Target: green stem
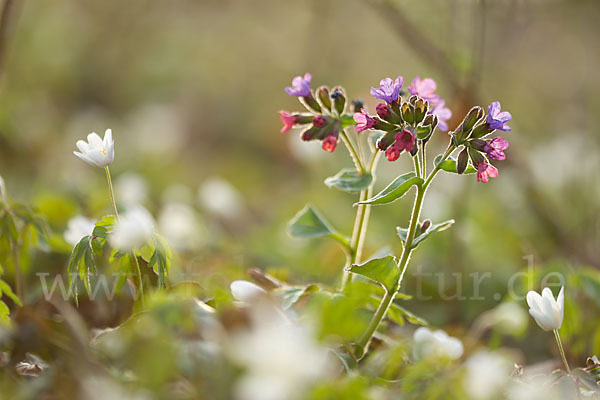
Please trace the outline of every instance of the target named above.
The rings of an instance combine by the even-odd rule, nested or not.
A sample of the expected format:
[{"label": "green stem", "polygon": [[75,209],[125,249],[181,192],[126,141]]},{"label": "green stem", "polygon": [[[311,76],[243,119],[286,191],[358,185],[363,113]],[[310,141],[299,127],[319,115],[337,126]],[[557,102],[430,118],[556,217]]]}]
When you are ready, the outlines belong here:
[{"label": "green stem", "polygon": [[138,260],[136,256],[133,251],[129,254],[136,268],[136,272],[138,283],[142,306],[143,308],[145,304],[144,295],[143,281],[142,278],[141,271]]},{"label": "green stem", "polygon": [[559,349],[565,368],[568,374],[571,375],[571,370],[566,359],[565,353],[563,347],[558,330],[554,330],[555,339],[556,339]]},{"label": "green stem", "polygon": [[[394,291],[386,293],[358,344],[364,349],[370,341],[372,336],[382,321],[395,296],[400,290],[401,284],[405,273],[413,250],[412,246],[416,231],[424,197],[428,187],[440,168],[436,166],[422,185],[418,186],[408,231],[407,237],[398,266],[401,272],[397,287]],[[451,143],[448,147],[441,160],[440,163],[444,161],[451,153],[455,148]],[[418,162],[415,162],[415,171],[417,171]]]},{"label": "green stem", "polygon": [[[350,274],[346,269],[352,265],[360,262],[370,216],[370,205],[359,204],[357,210],[353,231],[350,244],[350,250],[348,254],[342,278],[341,291],[344,290],[349,280]],[[372,157],[367,172],[373,175],[372,184],[365,190],[361,191],[359,201],[363,201],[371,197],[375,178],[374,174],[380,153],[376,150]]]},{"label": "green stem", "polygon": [[340,134],[355,164],[358,171],[363,174],[367,171],[366,170],[353,143],[351,141],[343,129],[342,131],[341,129]]},{"label": "green stem", "polygon": [[412,157],[415,170],[417,177],[421,177],[421,171],[419,162],[418,157],[419,156],[415,156],[413,157]]},{"label": "green stem", "polygon": [[16,295],[22,302],[24,305],[25,301],[24,297],[25,295],[25,290],[24,279],[22,271],[20,267],[18,245],[16,242],[11,239],[10,242],[11,248],[13,255],[15,271]]},{"label": "green stem", "polygon": [[[144,294],[143,283],[140,266],[134,251],[130,251],[130,257],[132,262],[136,268],[136,275],[138,283],[141,302],[144,307]],[[119,217],[117,208],[116,203],[110,172],[108,167],[105,167],[106,174],[109,190],[110,195],[113,209],[116,220],[119,221]]]},{"label": "green stem", "polygon": [[110,173],[108,166],[105,168],[108,184],[111,200],[114,213],[115,216],[118,222],[119,217],[117,209],[115,197]]}]

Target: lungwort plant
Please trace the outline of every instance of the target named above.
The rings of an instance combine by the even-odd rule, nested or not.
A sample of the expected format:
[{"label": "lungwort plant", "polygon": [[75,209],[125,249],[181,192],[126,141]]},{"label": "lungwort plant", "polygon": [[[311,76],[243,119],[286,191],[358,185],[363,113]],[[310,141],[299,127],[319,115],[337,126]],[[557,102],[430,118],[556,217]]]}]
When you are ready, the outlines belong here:
[{"label": "lungwort plant", "polygon": [[[291,221],[289,229],[292,236],[301,238],[329,237],[338,241],[348,256],[343,270],[338,296],[346,296],[356,292],[349,287],[361,277],[377,283],[383,290],[373,305],[374,296],[368,295],[367,302],[376,307],[363,331],[352,343],[345,343],[354,359],[362,358],[371,339],[385,317],[393,318],[399,314],[414,322],[423,322],[395,303],[394,298],[400,297],[400,289],[413,252],[417,246],[431,235],[449,228],[455,220],[435,222],[421,216],[424,199],[434,179],[441,171],[462,175],[474,175],[478,182],[486,183],[490,178],[498,176],[498,171],[491,161],[504,160],[508,142],[495,134],[501,131],[510,131],[511,114],[502,110],[499,101],[488,105],[487,112],[480,106],[475,106],[466,114],[457,128],[448,131],[448,122],[452,114],[436,91],[435,80],[415,78],[407,89],[403,89],[404,77],[382,79],[378,88],[371,88],[370,94],[380,101],[374,114],[369,112],[361,101],[348,102],[345,90],[338,86],[331,89],[323,86],[311,91],[311,74],[295,77],[292,86],[285,89],[289,95],[298,97],[305,110],[297,113],[279,111],[284,133],[297,126],[302,129],[301,138],[305,141],[320,140],[325,151],[334,152],[340,140],[352,159],[353,166],[325,179],[325,185],[357,196],[355,221],[352,233],[348,238],[339,232],[311,205],[306,206]],[[403,225],[397,227],[397,235],[403,246],[401,254],[363,259],[363,249],[367,232],[371,207],[389,205],[413,190],[415,194],[410,219]],[[413,170],[399,172],[398,176],[375,194],[377,165],[382,152],[390,163],[406,156],[412,160]],[[435,136],[447,136],[447,147],[441,154],[431,157],[427,146]]]}]

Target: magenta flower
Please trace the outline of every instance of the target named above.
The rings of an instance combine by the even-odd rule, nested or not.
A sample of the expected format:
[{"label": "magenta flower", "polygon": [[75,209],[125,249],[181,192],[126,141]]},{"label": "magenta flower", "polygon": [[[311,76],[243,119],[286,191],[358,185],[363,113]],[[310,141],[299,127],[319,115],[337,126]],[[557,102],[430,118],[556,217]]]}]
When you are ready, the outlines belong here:
[{"label": "magenta flower", "polygon": [[401,153],[405,150],[408,152],[412,151],[415,142],[415,138],[413,134],[409,130],[405,129],[394,135],[395,142],[386,150],[385,154],[389,161],[394,161],[398,159]]},{"label": "magenta flower", "polygon": [[439,103],[433,107],[431,113],[437,116],[438,122],[437,128],[443,131],[448,131],[448,126],[447,121],[451,118],[452,114],[451,110],[445,107],[445,100],[439,98]]},{"label": "magenta flower", "polygon": [[280,119],[284,125],[281,130],[280,133],[285,133],[289,131],[296,123],[296,116],[285,111],[281,110],[279,112],[280,116]]},{"label": "magenta flower", "polygon": [[430,78],[426,78],[422,80],[418,76],[413,79],[411,86],[407,87],[411,95],[417,95],[430,103],[431,106],[436,106],[440,100],[440,96],[435,93],[437,86],[435,81]]},{"label": "magenta flower", "polygon": [[503,151],[509,146],[508,141],[504,140],[503,141],[501,137],[497,137],[486,143],[483,147],[483,151],[487,154],[490,159],[500,160],[504,160],[506,157]]},{"label": "magenta flower", "polygon": [[501,112],[501,107],[500,102],[496,101],[490,104],[488,108],[488,114],[486,122],[488,123],[491,129],[495,129],[505,131],[510,131],[511,129],[506,123],[512,120],[512,116],[508,111]]},{"label": "magenta flower", "polygon": [[298,76],[295,77],[292,82],[292,87],[286,87],[285,90],[286,93],[291,96],[304,97],[312,97],[310,86],[312,78],[311,73],[305,73],[304,77]]},{"label": "magenta flower", "polygon": [[355,127],[355,132],[360,132],[365,130],[370,129],[375,125],[375,121],[367,112],[363,107],[360,113],[355,113],[353,117],[354,121],[358,124]]},{"label": "magenta flower", "polygon": [[480,162],[477,166],[477,182],[487,183],[490,177],[495,179],[498,175],[498,170],[492,165],[486,162]]},{"label": "magenta flower", "polygon": [[378,116],[383,119],[390,117],[391,113],[389,108],[387,104],[382,103],[378,103],[376,107],[376,111]]},{"label": "magenta flower", "polygon": [[330,135],[325,138],[322,142],[322,148],[327,151],[331,153],[333,153],[334,152],[338,142],[337,138],[333,135]]},{"label": "magenta flower", "polygon": [[380,88],[378,89],[372,87],[370,91],[370,95],[378,99],[383,100],[390,104],[398,100],[400,94],[400,90],[404,82],[403,76],[398,76],[394,82],[391,78],[386,78],[380,81]]}]

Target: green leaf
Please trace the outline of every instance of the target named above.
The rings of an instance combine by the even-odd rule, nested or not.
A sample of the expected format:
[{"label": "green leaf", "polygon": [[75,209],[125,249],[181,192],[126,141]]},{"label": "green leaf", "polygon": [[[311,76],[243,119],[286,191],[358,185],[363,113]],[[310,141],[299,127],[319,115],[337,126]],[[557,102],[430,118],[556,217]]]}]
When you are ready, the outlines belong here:
[{"label": "green leaf", "polygon": [[72,278],[78,276],[83,282],[89,296],[91,291],[90,274],[97,272],[93,258],[92,237],[90,234],[82,238],[73,249],[69,261],[67,272],[68,273],[69,289],[73,289],[76,303],[78,304],[78,295],[76,281]]},{"label": "green leaf", "polygon": [[[421,242],[429,237],[432,233],[436,232],[440,232],[445,230],[452,226],[456,222],[453,220],[449,220],[436,224],[432,224],[427,228],[425,232],[421,233],[417,230],[415,238],[413,240],[411,248],[415,248]],[[403,242],[405,243],[408,235],[408,229],[399,227],[397,227],[397,233]]]},{"label": "green leaf", "polygon": [[154,236],[154,251],[148,263],[148,267],[152,268],[158,277],[158,285],[161,289],[164,285],[164,279],[168,274],[170,269],[171,263],[172,254],[168,246],[163,238],[159,235],[155,233]]},{"label": "green leaf", "polygon": [[372,259],[360,265],[353,265],[345,269],[348,271],[363,276],[382,285],[387,292],[390,293],[396,291],[400,277],[401,272],[397,265],[396,257],[390,256],[376,259]]},{"label": "green leaf", "polygon": [[2,322],[6,324],[10,324],[10,319],[9,317],[10,311],[8,307],[4,302],[0,300],[0,322]]},{"label": "green leaf", "polygon": [[392,302],[388,312],[390,319],[405,318],[410,324],[426,326],[429,324],[425,320],[407,310],[403,307],[393,302]]},{"label": "green leaf", "polygon": [[368,188],[372,182],[372,175],[369,173],[362,174],[354,169],[344,169],[334,176],[326,178],[324,182],[329,188],[334,187],[340,190],[348,192],[359,192]]},{"label": "green leaf", "polygon": [[16,243],[18,240],[18,234],[14,220],[12,216],[9,212],[5,211],[1,221],[0,230],[0,234],[4,235],[8,235],[12,241],[12,242]]},{"label": "green leaf", "polygon": [[319,290],[317,285],[311,284],[312,285],[302,286],[288,287],[275,290],[274,293],[280,297],[282,301],[282,307],[285,311],[295,305],[298,301],[307,295],[311,294]]},{"label": "green leaf", "polygon": [[586,388],[596,393],[600,393],[600,386],[595,378],[590,374],[584,370],[580,368],[573,369],[573,373]]},{"label": "green leaf", "polygon": [[5,295],[9,298],[16,304],[22,307],[22,303],[19,298],[15,295],[10,286],[6,282],[1,279],[0,280],[0,296]]},{"label": "green leaf", "polygon": [[336,231],[313,206],[309,204],[299,211],[296,215],[290,222],[288,226],[288,231],[291,236],[297,238],[311,238],[328,236],[336,240],[346,248],[349,248],[349,241]]},{"label": "green leaf", "polygon": [[422,185],[423,180],[415,175],[413,171],[409,173],[405,174],[398,177],[379,193],[372,198],[358,203],[356,204],[370,204],[375,205],[391,203],[401,197],[414,185]]},{"label": "green leaf", "polygon": [[[442,159],[442,155],[438,155],[434,161],[434,166],[438,166],[439,163],[439,168],[445,171],[458,174],[457,167],[457,161],[451,156],[450,156],[440,164],[440,160]],[[478,172],[470,163],[462,174],[470,174]]]}]

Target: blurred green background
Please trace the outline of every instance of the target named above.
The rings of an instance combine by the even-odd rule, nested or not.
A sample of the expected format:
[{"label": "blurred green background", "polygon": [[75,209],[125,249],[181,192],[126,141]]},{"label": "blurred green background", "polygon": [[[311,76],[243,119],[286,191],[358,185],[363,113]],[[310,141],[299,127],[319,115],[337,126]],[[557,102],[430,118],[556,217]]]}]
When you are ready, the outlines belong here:
[{"label": "blurred green background", "polygon": [[[507,282],[515,272],[525,270],[530,256],[537,271],[559,271],[579,279],[582,270],[597,278],[599,238],[600,100],[599,1],[519,0],[362,1],[358,0],[268,1],[215,0],[127,1],[15,1],[0,83],[0,172],[13,199],[36,205],[47,217],[52,231],[61,236],[69,218],[79,213],[95,219],[111,211],[103,172],[82,163],[72,154],[77,139],[112,127],[117,154],[112,170],[117,186],[117,201],[141,201],[159,220],[170,203],[185,204],[197,222],[195,241],[184,248],[173,269],[173,281],[192,276],[210,296],[234,278],[245,277],[247,268],[258,267],[296,283],[317,281],[335,285],[345,257],[333,241],[294,241],[286,235],[286,223],[307,201],[317,206],[342,233],[352,231],[355,196],[324,187],[322,180],[352,163],[342,146],[332,156],[313,143],[300,143],[297,131],[281,135],[277,110],[300,110],[299,104],[282,91],[296,75],[312,72],[313,87],[343,85],[350,98],[363,98],[372,113],[376,103],[368,93],[383,77],[402,75],[408,83],[415,75],[436,79],[439,92],[454,114],[452,129],[471,106],[498,100],[513,116],[506,161],[498,163],[501,175],[484,186],[471,177],[440,175],[427,197],[423,216],[436,221],[454,218],[457,225],[418,248],[412,263],[413,270],[444,274],[443,292],[472,294],[472,272],[493,272],[481,287],[482,301],[443,300],[436,278],[425,278],[424,292],[433,300],[411,302],[410,308],[436,325],[466,330],[481,313],[497,305],[507,294]],[[407,222],[411,199],[409,195],[392,206],[373,208],[365,257],[386,246],[400,250],[394,227]],[[600,348],[599,320],[600,284],[589,283],[583,290],[569,317],[575,325],[585,320],[590,329],[579,333],[582,348],[572,347],[578,358]],[[67,253],[37,254],[30,271],[62,273],[66,266]],[[381,160],[376,191],[408,168],[407,158],[393,163]],[[439,131],[429,147],[442,150],[448,139]],[[417,279],[410,273],[404,291],[415,294]],[[536,331],[518,346],[525,348],[542,332]],[[458,282],[451,273],[464,273]]]}]

